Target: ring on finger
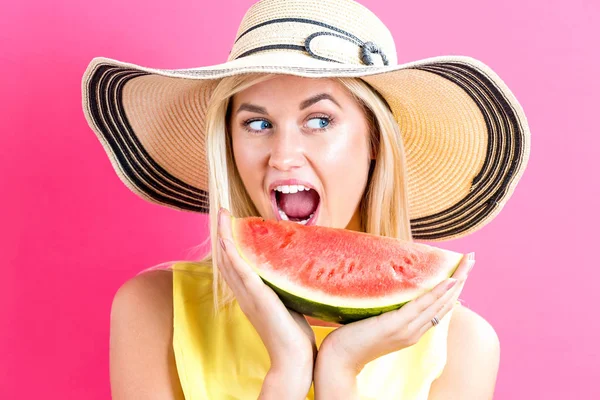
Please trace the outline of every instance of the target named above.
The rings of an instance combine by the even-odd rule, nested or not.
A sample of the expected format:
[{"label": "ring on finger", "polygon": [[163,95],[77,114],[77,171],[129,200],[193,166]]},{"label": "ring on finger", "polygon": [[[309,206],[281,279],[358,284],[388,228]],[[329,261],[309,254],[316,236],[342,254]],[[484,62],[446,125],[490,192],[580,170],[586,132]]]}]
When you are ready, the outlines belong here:
[{"label": "ring on finger", "polygon": [[440,321],[437,316],[433,316],[435,317],[431,320],[431,322],[433,325],[434,326],[438,325]]}]

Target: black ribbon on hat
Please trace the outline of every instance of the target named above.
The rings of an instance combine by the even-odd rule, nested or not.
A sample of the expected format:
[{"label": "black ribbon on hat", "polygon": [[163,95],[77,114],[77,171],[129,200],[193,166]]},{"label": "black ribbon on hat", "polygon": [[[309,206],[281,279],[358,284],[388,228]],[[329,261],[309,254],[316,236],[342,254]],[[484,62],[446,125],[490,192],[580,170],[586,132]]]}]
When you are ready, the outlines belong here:
[{"label": "black ribbon on hat", "polygon": [[382,60],[384,65],[389,65],[389,61],[387,57],[381,48],[374,43],[369,41],[364,43],[361,47],[361,60],[367,65],[374,65],[372,58],[372,54],[378,54]]},{"label": "black ribbon on hat", "polygon": [[248,50],[236,57],[236,59],[244,57],[261,51],[277,49],[297,50],[307,52],[313,57],[321,60],[342,63],[344,62],[323,55],[317,54],[315,47],[311,47],[311,42],[316,38],[323,36],[333,36],[350,42],[359,46],[359,60],[366,65],[376,65],[374,57],[379,56],[384,65],[389,65],[389,61],[382,49],[378,45],[371,41],[364,42],[354,35],[339,28],[317,21],[301,18],[281,18],[263,22],[248,29],[237,37],[236,42],[251,31],[266,25],[277,23],[288,22],[305,23],[315,25],[329,29],[335,32],[323,31],[314,33],[308,36],[305,41],[304,46],[287,44],[272,44],[258,47]]},{"label": "black ribbon on hat", "polygon": [[333,36],[353,43],[360,47],[360,55],[359,57],[363,64],[368,65],[375,65],[374,55],[379,55],[384,65],[389,65],[389,61],[381,48],[371,41],[363,42],[354,36],[342,31],[342,32],[347,34],[343,35],[325,31],[317,32],[309,35],[305,41],[305,50],[312,56],[318,59],[328,61],[339,62],[341,61],[322,56],[316,53],[315,49],[311,48],[311,42],[316,38],[322,36]]}]

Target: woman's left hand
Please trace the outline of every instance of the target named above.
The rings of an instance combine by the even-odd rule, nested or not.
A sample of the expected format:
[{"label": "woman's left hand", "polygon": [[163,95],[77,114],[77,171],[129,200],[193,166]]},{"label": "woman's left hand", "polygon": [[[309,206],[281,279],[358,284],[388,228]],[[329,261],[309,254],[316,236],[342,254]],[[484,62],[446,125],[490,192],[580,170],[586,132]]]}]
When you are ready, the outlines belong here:
[{"label": "woman's left hand", "polygon": [[475,262],[469,255],[465,255],[462,259],[452,278],[457,280],[452,289],[446,290],[449,282],[445,281],[429,292],[406,304],[400,309],[341,326],[329,334],[320,346],[315,367],[315,388],[318,389],[319,381],[329,382],[337,378],[339,382],[355,378],[367,363],[386,354],[403,349],[417,343],[424,333],[430,329],[433,325],[431,321],[434,316],[440,319],[451,310],[460,295],[468,274]]}]

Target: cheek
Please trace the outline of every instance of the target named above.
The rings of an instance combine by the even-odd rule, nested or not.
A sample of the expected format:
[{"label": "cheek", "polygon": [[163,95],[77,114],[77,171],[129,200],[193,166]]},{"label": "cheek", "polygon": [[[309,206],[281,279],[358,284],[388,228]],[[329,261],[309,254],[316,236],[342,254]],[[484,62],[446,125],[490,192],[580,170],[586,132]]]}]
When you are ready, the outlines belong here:
[{"label": "cheek", "polygon": [[244,187],[249,196],[261,215],[267,215],[270,205],[265,199],[264,194],[265,161],[266,157],[265,149],[259,144],[237,137],[233,133],[232,140],[232,148],[236,167]]},{"label": "cheek", "polygon": [[320,157],[324,165],[327,165],[331,171],[335,171],[346,180],[351,180],[358,177],[350,174],[349,171],[356,172],[364,169],[369,157],[369,147],[366,127],[359,129],[348,127],[345,129],[341,129],[333,134],[325,146],[321,146]]},{"label": "cheek", "polygon": [[369,146],[366,134],[367,128],[363,130],[346,130],[339,132],[321,149],[319,167],[326,178],[325,184],[328,195],[328,202],[335,202],[334,208],[348,210],[352,212],[362,197],[368,176],[369,164]]},{"label": "cheek", "polygon": [[246,141],[239,139],[235,132],[232,136],[232,145],[235,165],[245,185],[249,186],[248,180],[251,180],[255,175],[251,172],[257,170],[260,158],[259,149]]}]

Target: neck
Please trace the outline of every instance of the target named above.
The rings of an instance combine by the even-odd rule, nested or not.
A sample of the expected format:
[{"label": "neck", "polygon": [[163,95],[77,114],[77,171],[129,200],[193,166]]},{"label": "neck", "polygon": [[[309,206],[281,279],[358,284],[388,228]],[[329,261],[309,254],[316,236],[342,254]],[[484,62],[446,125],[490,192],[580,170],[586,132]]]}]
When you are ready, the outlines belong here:
[{"label": "neck", "polygon": [[351,219],[347,225],[345,229],[350,230],[362,232],[361,221],[359,210],[357,209]]}]

